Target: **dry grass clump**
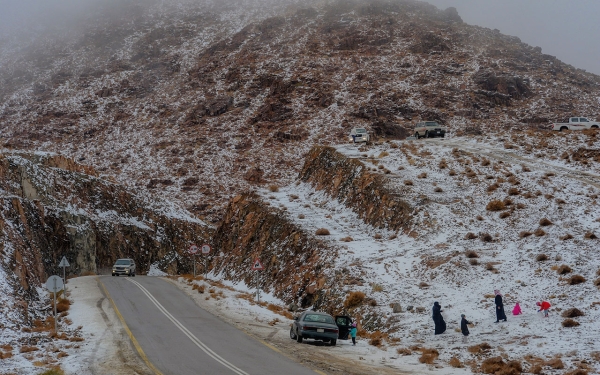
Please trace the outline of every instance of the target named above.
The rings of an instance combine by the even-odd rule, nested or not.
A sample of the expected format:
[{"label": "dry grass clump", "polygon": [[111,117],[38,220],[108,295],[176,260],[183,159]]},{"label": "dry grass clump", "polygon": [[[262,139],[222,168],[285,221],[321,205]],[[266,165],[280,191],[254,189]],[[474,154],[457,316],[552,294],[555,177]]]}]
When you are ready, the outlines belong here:
[{"label": "dry grass clump", "polygon": [[545,366],[546,365],[554,369],[564,369],[564,364],[560,358],[554,358],[545,362]]},{"label": "dry grass clump", "polygon": [[440,187],[436,187],[434,190],[434,192],[439,192],[437,193],[443,192],[443,189]]},{"label": "dry grass clump", "polygon": [[492,347],[486,342],[482,343],[481,344],[472,346],[467,349],[470,353],[474,354],[478,354],[483,352],[491,350]]},{"label": "dry grass clump", "polygon": [[277,192],[279,191],[279,187],[276,185],[270,185],[269,187],[269,191],[273,192]]},{"label": "dry grass clump", "polygon": [[430,285],[425,282],[420,282],[418,286],[420,287],[418,288],[425,289],[423,288],[428,288]]},{"label": "dry grass clump", "polygon": [[316,230],[315,234],[318,235],[330,235],[330,233],[328,229],[324,228],[320,228]]},{"label": "dry grass clump", "polygon": [[379,331],[374,331],[370,336],[369,344],[377,347],[381,346],[385,337],[385,335]]},{"label": "dry grass clump", "polygon": [[508,194],[511,196],[515,196],[520,194],[520,191],[516,188],[513,187],[508,190]]},{"label": "dry grass clump", "polygon": [[530,236],[534,233],[527,231],[521,231],[519,234],[519,238],[525,238]]},{"label": "dry grass clump", "polygon": [[303,214],[299,214],[298,217],[300,219],[304,219],[305,217],[305,215]]},{"label": "dry grass clump", "polygon": [[549,226],[554,224],[550,221],[550,220],[546,218],[542,218],[539,222],[539,225],[542,226]]},{"label": "dry grass clump", "polygon": [[597,239],[598,237],[592,232],[586,232],[584,236],[585,239]]},{"label": "dry grass clump", "polygon": [[57,301],[56,310],[59,313],[61,313],[69,310],[70,308],[70,304],[71,304],[70,300],[69,300],[65,298],[62,298]]},{"label": "dry grass clump", "polygon": [[575,370],[568,372],[564,375],[588,375],[588,372],[582,369],[575,369]]},{"label": "dry grass clump", "polygon": [[536,261],[545,261],[549,259],[547,255],[545,254],[539,254],[538,256],[537,254]]},{"label": "dry grass clump", "polygon": [[598,287],[600,287],[600,279],[596,279],[594,282],[594,285]]},{"label": "dry grass clump", "polygon": [[482,233],[480,237],[483,242],[493,242],[493,238],[490,234],[486,233]]},{"label": "dry grass clump", "polygon": [[486,207],[486,210],[491,211],[501,211],[505,209],[506,207],[505,202],[504,202],[500,200],[493,200],[489,202]]},{"label": "dry grass clump", "polygon": [[541,228],[539,228],[534,231],[534,235],[538,237],[544,236],[547,233]]},{"label": "dry grass clump", "polygon": [[453,357],[449,360],[449,364],[451,367],[458,368],[462,368],[463,366],[460,361],[457,357]]},{"label": "dry grass clump", "polygon": [[465,252],[465,256],[468,258],[479,258],[479,257],[478,253],[472,250]]},{"label": "dry grass clump", "polygon": [[477,215],[479,216],[476,216],[476,219],[479,221],[483,221],[484,219],[481,215]]},{"label": "dry grass clump", "polygon": [[419,359],[420,364],[421,363],[428,364],[433,364],[433,363],[439,356],[439,352],[435,349],[431,349],[423,348],[419,350],[423,353]]},{"label": "dry grass clump", "polygon": [[499,187],[500,186],[496,183],[493,184],[488,186],[487,188],[487,192],[492,192],[498,189]]},{"label": "dry grass clump", "polygon": [[536,375],[542,374],[543,369],[541,365],[537,364],[536,364],[532,366],[531,367],[529,371],[529,372]]},{"label": "dry grass clump", "polygon": [[565,311],[561,314],[562,317],[567,318],[573,318],[583,316],[585,315],[582,311],[576,308],[572,308]]},{"label": "dry grass clump", "polygon": [[481,162],[481,165],[484,166],[488,166],[490,165],[490,161],[488,159],[484,158],[483,158]]},{"label": "dry grass clump", "polygon": [[439,163],[438,167],[441,169],[443,169],[447,168],[447,161],[444,159],[442,159]]},{"label": "dry grass clump", "polygon": [[358,291],[354,291],[349,294],[344,302],[344,307],[349,308],[357,307],[358,306],[363,303],[363,302],[365,298],[365,293]]},{"label": "dry grass clump", "polygon": [[471,259],[470,258],[469,263],[474,266],[479,264],[479,261],[478,260],[474,258],[475,259]]},{"label": "dry grass clump", "polygon": [[39,349],[39,348],[35,346],[31,346],[25,345],[21,347],[19,351],[21,353],[28,353],[34,351],[38,351]]},{"label": "dry grass clump", "polygon": [[509,217],[511,215],[510,211],[505,211],[500,213],[499,218],[503,219]]},{"label": "dry grass clump", "polygon": [[340,241],[345,242],[352,242],[353,240],[353,238],[349,236],[343,238],[341,238]]},{"label": "dry grass clump", "polygon": [[586,282],[586,280],[583,276],[579,275],[574,275],[568,280],[568,284],[571,285],[577,285]]},{"label": "dry grass clump", "polygon": [[485,264],[487,265],[485,266],[486,270],[494,272],[494,271],[498,271],[495,268],[493,263],[489,262]]},{"label": "dry grass clump", "polygon": [[423,172],[417,176],[418,178],[422,179],[427,178],[427,173],[425,172]]},{"label": "dry grass clump", "polygon": [[389,153],[385,151],[382,151],[378,156],[378,158],[382,158],[390,155],[389,154]]},{"label": "dry grass clump", "polygon": [[449,176],[455,176],[457,174],[455,170],[453,169],[452,168],[449,172]]},{"label": "dry grass clump", "polygon": [[408,348],[399,348],[396,350],[397,354],[404,355],[404,356],[411,355],[412,353],[412,351]]},{"label": "dry grass clump", "polygon": [[571,234],[567,233],[566,235],[558,237],[560,238],[558,239],[565,241],[565,240],[569,240],[574,238]]},{"label": "dry grass clump", "polygon": [[413,186],[413,182],[410,180],[405,180],[404,183],[406,186]]},{"label": "dry grass clump", "polygon": [[496,357],[488,358],[482,362],[481,367],[481,371],[486,374],[509,375],[518,375],[523,371],[521,363],[517,361],[504,362],[501,356]]},{"label": "dry grass clump", "polygon": [[471,232],[469,232],[465,235],[465,239],[470,240],[477,238],[477,235]]},{"label": "dry grass clump", "polygon": [[569,266],[562,264],[564,265],[559,266],[557,270],[557,272],[559,275],[563,275],[572,272],[572,270]]},{"label": "dry grass clump", "polygon": [[566,328],[575,327],[580,325],[580,323],[572,319],[566,319],[562,322],[562,326]]},{"label": "dry grass clump", "polygon": [[54,367],[45,371],[38,375],[64,375],[64,371],[58,367]]}]

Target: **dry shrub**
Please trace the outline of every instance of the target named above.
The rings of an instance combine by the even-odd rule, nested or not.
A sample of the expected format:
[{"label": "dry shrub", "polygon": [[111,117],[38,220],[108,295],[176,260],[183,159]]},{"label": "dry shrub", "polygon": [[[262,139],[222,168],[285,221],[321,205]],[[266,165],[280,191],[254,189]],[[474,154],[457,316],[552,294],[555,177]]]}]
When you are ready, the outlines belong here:
[{"label": "dry shrub", "polygon": [[554,358],[545,362],[545,365],[549,366],[554,369],[564,369],[564,364],[560,358]]},{"label": "dry shrub", "polygon": [[340,241],[345,242],[352,242],[353,240],[353,238],[349,236],[343,238],[341,238]]},{"label": "dry shrub", "polygon": [[542,218],[539,222],[539,225],[542,226],[549,226],[554,224],[550,221],[550,220],[546,218]]},{"label": "dry shrub", "polygon": [[571,285],[577,285],[585,282],[586,280],[583,276],[579,275],[574,275],[568,280],[568,284]]},{"label": "dry shrub", "polygon": [[583,316],[585,315],[582,311],[576,308],[572,308],[565,311],[561,314],[562,317],[567,318],[573,318]]},{"label": "dry shrub", "polygon": [[465,239],[469,240],[476,239],[477,237],[477,235],[471,232],[468,232],[465,237]]},{"label": "dry shrub", "polygon": [[501,213],[500,212],[499,218],[503,219],[509,217],[511,215],[510,211],[505,211]]},{"label": "dry shrub", "polygon": [[545,261],[549,259],[547,255],[545,254],[539,254],[538,256],[537,254],[536,261]]},{"label": "dry shrub", "polygon": [[474,266],[479,264],[479,261],[476,259],[471,259],[470,258],[469,263]]},{"label": "dry shrub", "polygon": [[485,342],[478,345],[473,345],[475,346],[468,347],[468,351],[473,354],[476,354],[488,351],[492,348],[487,342]]},{"label": "dry shrub", "polygon": [[9,344],[2,344],[4,345],[0,345],[0,349],[2,349],[6,351],[11,351],[12,353],[13,347]]},{"label": "dry shrub", "polygon": [[530,368],[529,372],[536,375],[542,374],[542,370],[543,370],[541,366],[537,364],[535,365],[534,365]]},{"label": "dry shrub", "polygon": [[594,285],[598,287],[600,287],[600,279],[596,279],[594,282]]},{"label": "dry shrub", "polygon": [[455,170],[453,169],[452,168],[449,172],[449,176],[455,176],[457,174]]},{"label": "dry shrub", "polygon": [[452,357],[449,361],[450,366],[456,368],[461,368],[463,367],[460,361],[457,357]]},{"label": "dry shrub", "polygon": [[575,369],[575,370],[568,372],[564,375],[588,375],[588,372],[582,369]]},{"label": "dry shrub", "polygon": [[562,200],[564,199],[557,198],[556,201],[557,204],[566,204],[566,201]]},{"label": "dry shrub", "polygon": [[598,237],[592,232],[586,232],[584,236],[585,239],[597,239]]},{"label": "dry shrub", "polygon": [[506,363],[502,359],[499,355],[498,357],[494,357],[485,359],[481,365],[481,371],[486,374],[507,375],[518,375],[523,371],[521,363],[517,361],[510,361]]},{"label": "dry shrub", "polygon": [[442,159],[439,164],[438,166],[440,169],[444,169],[447,168],[447,161],[444,159]]},{"label": "dry shrub", "polygon": [[420,363],[429,364],[433,364],[434,361],[439,357],[439,353],[436,349],[432,349],[422,348],[421,350],[422,354],[419,360]]},{"label": "dry shrub", "polygon": [[371,334],[371,336],[369,342],[370,345],[378,347],[382,345],[383,344],[383,340],[385,337],[385,335],[379,331],[376,331]]},{"label": "dry shrub", "polygon": [[330,233],[328,229],[324,228],[320,228],[314,233],[317,235],[330,235]]},{"label": "dry shrub", "polygon": [[465,254],[467,258],[479,258],[479,257],[478,253],[472,250],[468,251]]},{"label": "dry shrub", "polygon": [[579,322],[576,321],[572,319],[566,319],[562,322],[562,326],[566,328],[579,326],[580,325]]},{"label": "dry shrub", "polygon": [[57,301],[56,310],[59,313],[67,311],[70,309],[70,304],[71,304],[69,300],[65,298],[62,298]]},{"label": "dry shrub", "polygon": [[434,190],[434,192],[439,192],[437,193],[443,192],[443,189],[439,187],[436,187]]},{"label": "dry shrub", "polygon": [[479,221],[483,221],[485,219],[481,216],[479,215],[475,218]]},{"label": "dry shrub", "polygon": [[405,180],[404,183],[406,186],[413,186],[413,182],[410,180]]},{"label": "dry shrub", "polygon": [[408,348],[399,348],[396,350],[397,354],[404,355],[404,356],[411,355],[412,353],[412,351]]},{"label": "dry shrub", "polygon": [[572,270],[569,266],[565,265],[562,265],[558,267],[557,272],[558,274],[563,275],[572,272]]},{"label": "dry shrub", "polygon": [[58,367],[54,367],[45,371],[38,375],[64,375],[64,371]]},{"label": "dry shrub", "polygon": [[382,285],[380,284],[374,283],[370,286],[372,286],[372,291],[375,292],[382,292],[384,289]]},{"label": "dry shrub", "polygon": [[277,192],[279,191],[279,187],[276,185],[270,185],[269,187],[269,191],[273,192]]},{"label": "dry shrub", "polygon": [[490,165],[490,161],[489,160],[484,158],[481,163],[482,166],[488,166]]},{"label": "dry shrub", "polygon": [[498,200],[493,200],[489,202],[486,207],[486,210],[491,211],[501,211],[505,209],[506,207],[505,202]]},{"label": "dry shrub", "polygon": [[430,285],[425,282],[420,282],[418,286],[420,286],[418,287],[422,289],[424,288],[428,288]]},{"label": "dry shrub", "polygon": [[205,286],[203,285],[194,284],[192,287],[192,290],[196,290],[201,294],[205,292]]},{"label": "dry shrub", "polygon": [[543,229],[539,228],[534,231],[534,235],[538,237],[544,236],[546,233]]},{"label": "dry shrub", "polygon": [[590,357],[595,360],[595,361],[600,362],[600,351],[594,351],[590,353]]},{"label": "dry shrub", "polygon": [[384,169],[384,166],[383,165],[379,165],[378,168],[379,169]]},{"label": "dry shrub", "polygon": [[565,240],[569,240],[574,238],[571,234],[567,233],[566,235],[558,237],[560,238],[558,239],[565,241]]},{"label": "dry shrub", "polygon": [[520,193],[518,189],[513,187],[508,190],[508,194],[511,196],[515,196],[520,194],[518,193]]},{"label": "dry shrub", "polygon": [[487,189],[488,192],[492,192],[498,189],[499,187],[499,185],[495,183],[493,184],[488,186]]},{"label": "dry shrub", "polygon": [[493,237],[489,234],[487,233],[483,233],[481,236],[481,240],[484,242],[491,242],[493,241]]},{"label": "dry shrub", "polygon": [[298,217],[300,219],[304,219],[305,217],[305,215],[303,214],[299,214]]},{"label": "dry shrub", "polygon": [[8,352],[4,353],[1,351],[0,352],[0,360],[3,359],[7,359],[12,357],[13,356],[12,352]]},{"label": "dry shrub", "polygon": [[39,348],[35,346],[31,346],[25,345],[21,347],[19,351],[21,353],[28,353],[34,351],[38,351],[39,349]]},{"label": "dry shrub", "polygon": [[352,308],[361,305],[365,298],[365,293],[358,291],[354,291],[349,294],[346,299],[344,303],[344,307],[348,308]]},{"label": "dry shrub", "polygon": [[423,172],[417,176],[418,178],[422,179],[427,178],[427,173],[425,172]]},{"label": "dry shrub", "polygon": [[471,170],[472,171],[468,171],[466,174],[466,175],[468,178],[472,178],[477,176],[477,173],[476,172]]},{"label": "dry shrub", "polygon": [[382,151],[378,156],[378,158],[382,158],[390,155],[389,154],[389,153],[385,151]]},{"label": "dry shrub", "polygon": [[525,238],[530,236],[534,233],[527,231],[522,231],[519,233],[519,237],[521,238]]},{"label": "dry shrub", "polygon": [[507,198],[505,198],[503,202],[504,202],[505,206],[510,206],[514,203],[513,202],[508,196]]},{"label": "dry shrub", "polygon": [[489,262],[491,263],[486,263],[486,267],[485,265],[486,270],[490,271],[494,271],[496,270],[493,263]]}]

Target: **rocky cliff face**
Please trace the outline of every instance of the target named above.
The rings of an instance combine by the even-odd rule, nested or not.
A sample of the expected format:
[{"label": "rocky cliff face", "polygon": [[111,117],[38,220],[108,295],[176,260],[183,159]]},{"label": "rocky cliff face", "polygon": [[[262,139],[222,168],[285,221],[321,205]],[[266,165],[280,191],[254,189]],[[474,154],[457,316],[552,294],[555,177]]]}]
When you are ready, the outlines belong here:
[{"label": "rocky cliff face", "polygon": [[398,231],[409,227],[411,207],[403,200],[401,195],[388,187],[386,177],[380,174],[373,173],[359,160],[350,158],[338,152],[332,147],[314,146],[306,157],[304,165],[299,175],[300,180],[311,184],[317,190],[323,190],[332,197],[343,203],[359,215],[365,222],[377,227]]},{"label": "rocky cliff face", "polygon": [[[17,301],[16,306],[22,306],[21,317],[29,317],[28,304],[39,299],[37,288],[52,274],[59,273],[58,264],[63,255],[71,262],[67,273],[97,272],[99,268],[110,267],[117,258],[128,257],[135,259],[139,273],[146,273],[152,265],[169,273],[188,272],[191,264],[184,254],[191,243],[208,241],[213,230],[181,209],[159,204],[149,199],[135,195],[122,187],[94,176],[94,170],[60,156],[48,154],[6,153],[0,155],[0,257],[2,270],[8,282],[2,290]],[[9,308],[8,302],[1,307],[3,311]]]}]

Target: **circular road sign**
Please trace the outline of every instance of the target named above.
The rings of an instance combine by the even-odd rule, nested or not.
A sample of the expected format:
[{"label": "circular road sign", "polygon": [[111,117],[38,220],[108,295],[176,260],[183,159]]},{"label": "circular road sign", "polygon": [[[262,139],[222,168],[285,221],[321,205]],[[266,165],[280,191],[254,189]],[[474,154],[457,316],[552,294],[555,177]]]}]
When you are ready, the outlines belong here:
[{"label": "circular road sign", "polygon": [[211,246],[207,244],[203,244],[201,250],[203,255],[204,254],[209,254],[211,251]]},{"label": "circular road sign", "polygon": [[191,245],[188,251],[191,254],[196,254],[198,251],[199,250],[197,246],[195,245]]},{"label": "circular road sign", "polygon": [[63,281],[61,277],[54,275],[48,278],[45,285],[48,290],[53,293],[56,293],[63,289],[64,287]]}]

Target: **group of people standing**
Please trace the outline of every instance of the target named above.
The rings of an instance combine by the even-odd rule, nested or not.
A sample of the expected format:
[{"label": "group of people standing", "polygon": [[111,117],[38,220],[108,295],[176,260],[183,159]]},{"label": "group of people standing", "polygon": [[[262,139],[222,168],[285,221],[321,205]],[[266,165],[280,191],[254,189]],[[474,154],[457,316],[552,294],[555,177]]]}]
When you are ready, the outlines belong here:
[{"label": "group of people standing", "polygon": [[[446,330],[446,323],[441,313],[441,305],[436,300],[432,309],[433,313],[432,316],[435,326],[435,333],[436,335],[444,333]],[[505,313],[502,295],[499,290],[494,290],[496,311],[496,319],[495,323],[502,321],[506,322],[507,318]],[[461,314],[461,331],[465,339],[470,333],[467,325],[472,323],[467,320],[465,314]],[[540,308],[538,312],[544,311],[544,317],[548,317],[548,311],[551,306],[549,302],[545,301],[535,303]],[[513,315],[520,315],[522,312],[519,303],[517,302],[513,310]]]}]

